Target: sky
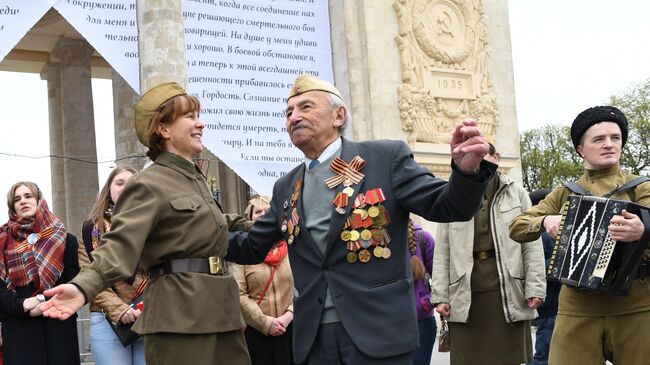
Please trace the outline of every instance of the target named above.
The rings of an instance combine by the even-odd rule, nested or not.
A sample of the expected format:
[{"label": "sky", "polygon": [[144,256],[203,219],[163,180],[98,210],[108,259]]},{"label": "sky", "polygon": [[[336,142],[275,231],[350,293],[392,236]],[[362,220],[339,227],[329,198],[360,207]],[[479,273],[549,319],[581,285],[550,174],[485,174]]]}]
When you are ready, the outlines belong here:
[{"label": "sky", "polygon": [[[635,84],[650,79],[650,22],[646,19],[650,11],[650,3],[645,0],[619,0],[615,2],[603,0],[548,0],[542,1],[508,0],[514,69],[517,118],[520,132],[550,124],[570,124],[577,114],[588,107],[606,103],[611,95],[620,94]],[[34,181],[40,186],[47,200],[51,203],[50,168],[49,158],[37,158],[49,155],[47,96],[47,84],[36,74],[0,72],[0,97],[2,108],[0,118],[0,194],[4,196],[14,182],[24,180]],[[111,84],[110,80],[93,79],[94,118],[97,138],[99,183],[103,184],[115,159]],[[0,206],[0,222],[7,221],[7,210]]]}]

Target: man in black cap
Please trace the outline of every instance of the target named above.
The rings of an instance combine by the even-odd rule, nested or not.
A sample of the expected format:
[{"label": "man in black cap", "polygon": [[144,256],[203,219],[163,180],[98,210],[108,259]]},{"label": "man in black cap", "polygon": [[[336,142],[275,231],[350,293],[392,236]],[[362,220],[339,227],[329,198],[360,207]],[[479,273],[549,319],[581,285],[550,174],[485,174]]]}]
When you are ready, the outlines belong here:
[{"label": "man in black cap", "polygon": [[[586,291],[564,285],[560,293],[559,306],[555,329],[551,341],[550,364],[604,364],[606,360],[621,364],[647,364],[650,359],[650,285],[646,278],[649,266],[650,249],[646,249],[636,278],[629,294],[624,297],[602,292]],[[646,206],[650,205],[650,184],[646,182],[621,191],[620,187],[638,178],[622,170],[619,165],[622,149],[628,137],[628,124],[624,114],[613,106],[597,106],[585,110],[576,117],[571,128],[571,138],[577,153],[584,159],[584,173],[575,184],[595,196],[605,196],[616,190],[610,197],[617,200],[627,200]],[[524,242],[537,238],[545,230],[555,239],[560,225],[562,207],[572,193],[568,187],[563,186],[555,189],[541,202],[515,219],[510,226],[510,237],[517,241]],[[645,232],[644,224],[639,217],[624,210],[622,214],[613,218],[608,228],[613,240],[624,242],[635,242],[641,239]]]}]

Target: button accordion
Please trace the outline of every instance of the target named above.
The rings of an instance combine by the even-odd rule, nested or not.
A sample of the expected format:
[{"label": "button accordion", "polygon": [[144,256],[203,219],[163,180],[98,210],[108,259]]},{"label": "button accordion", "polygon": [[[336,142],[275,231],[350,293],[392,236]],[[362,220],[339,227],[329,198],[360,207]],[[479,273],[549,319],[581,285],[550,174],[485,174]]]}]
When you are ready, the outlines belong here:
[{"label": "button accordion", "polygon": [[621,214],[622,209],[639,216],[646,223],[650,217],[648,208],[628,201],[622,201],[592,196],[570,196],[564,208],[559,230],[547,274],[549,279],[561,282],[577,288],[606,292],[624,296],[629,292],[646,245],[644,238],[634,243],[618,243],[613,240],[608,230],[612,216]]}]

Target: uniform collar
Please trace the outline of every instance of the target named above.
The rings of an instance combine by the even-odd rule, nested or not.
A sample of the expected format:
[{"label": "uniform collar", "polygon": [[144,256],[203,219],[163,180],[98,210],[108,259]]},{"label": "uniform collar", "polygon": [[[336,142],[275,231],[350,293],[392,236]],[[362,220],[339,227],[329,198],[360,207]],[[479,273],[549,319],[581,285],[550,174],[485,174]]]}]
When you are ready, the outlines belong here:
[{"label": "uniform collar", "polygon": [[619,175],[620,171],[620,164],[616,164],[607,168],[595,170],[585,168],[584,172],[587,177],[591,179],[597,179],[609,177]]},{"label": "uniform collar", "polygon": [[154,162],[169,167],[186,175],[189,177],[194,177],[196,172],[198,168],[194,163],[190,161],[185,158],[173,153],[165,151],[161,151],[161,152]]}]

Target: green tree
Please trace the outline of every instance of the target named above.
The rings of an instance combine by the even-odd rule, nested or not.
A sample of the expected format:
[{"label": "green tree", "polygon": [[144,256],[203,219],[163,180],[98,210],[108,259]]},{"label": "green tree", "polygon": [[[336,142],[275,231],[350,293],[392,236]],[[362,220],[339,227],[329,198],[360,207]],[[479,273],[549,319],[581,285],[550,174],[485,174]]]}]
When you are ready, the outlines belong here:
[{"label": "green tree", "polygon": [[[567,181],[575,181],[582,173],[582,159],[574,150],[570,137],[570,126],[548,125],[543,127],[524,132],[520,138],[520,145],[523,181],[524,187],[529,191],[545,188],[551,189]],[[629,135],[621,159],[621,166],[632,174],[650,176],[650,78],[644,82],[634,85],[620,95],[611,96],[609,104],[615,106],[625,113],[629,123]]]},{"label": "green tree", "polygon": [[524,187],[529,191],[545,188],[551,189],[566,181],[576,180],[580,176],[582,169],[582,159],[576,154],[569,138],[569,127],[558,125],[549,125],[527,131],[522,134],[520,143],[523,183]]},{"label": "green tree", "polygon": [[611,105],[615,106],[625,113],[629,123],[629,136],[622,155],[621,161],[621,165],[631,173],[637,175],[650,176],[650,78],[643,83],[637,84],[625,91],[622,95],[616,96],[611,96],[610,101]]}]

